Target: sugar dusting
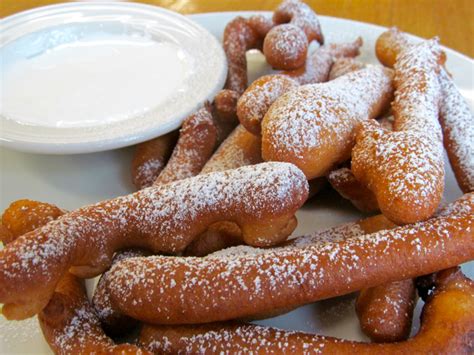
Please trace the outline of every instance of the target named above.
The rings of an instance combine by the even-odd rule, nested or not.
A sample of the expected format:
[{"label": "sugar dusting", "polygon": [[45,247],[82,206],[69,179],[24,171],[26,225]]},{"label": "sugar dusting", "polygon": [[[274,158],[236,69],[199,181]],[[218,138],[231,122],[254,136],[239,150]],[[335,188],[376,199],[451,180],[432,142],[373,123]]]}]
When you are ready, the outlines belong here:
[{"label": "sugar dusting", "polygon": [[244,123],[247,122],[252,125],[256,125],[260,126],[261,121],[271,105],[276,100],[285,93],[298,86],[297,82],[283,75],[268,75],[260,78],[247,89],[238,101],[237,113],[240,121]]},{"label": "sugar dusting", "polygon": [[441,128],[438,120],[439,106],[441,94],[438,76],[440,70],[439,59],[441,55],[441,49],[437,40],[428,40],[414,46],[409,46],[397,56],[397,60],[394,67],[395,71],[394,81],[396,89],[393,107],[395,119],[394,128],[397,131],[411,131],[429,135],[438,149],[442,150],[442,137]]},{"label": "sugar dusting", "polygon": [[[403,199],[419,206],[429,206],[432,202],[431,197],[436,196],[442,192],[444,172],[443,158],[440,151],[435,145],[433,149],[434,142],[426,135],[411,131],[390,132],[372,123],[362,124],[364,134],[358,142],[353,158],[352,167],[359,166],[365,169],[373,169],[374,174],[365,182],[372,191],[377,192],[379,184],[386,186],[387,200],[398,201],[403,195]],[[353,170],[358,177],[358,170]]]},{"label": "sugar dusting", "polygon": [[303,30],[302,29],[292,24],[281,24],[271,29],[265,38],[264,47],[264,52],[267,58],[267,61],[272,62],[272,59],[268,58],[268,56],[274,57],[273,61],[285,63],[297,60],[302,56],[306,55],[308,45],[308,41]]},{"label": "sugar dusting", "polygon": [[151,186],[158,176],[164,167],[163,161],[160,159],[156,159],[152,158],[152,159],[147,160],[137,168],[135,180],[140,182],[142,187],[147,187]]},{"label": "sugar dusting", "polygon": [[[441,129],[438,120],[438,110],[440,95],[440,88],[438,80],[439,65],[438,60],[441,51],[437,41],[430,40],[408,48],[398,55],[395,70],[394,82],[396,88],[393,109],[395,118],[393,126],[394,132],[390,132],[373,123],[363,123],[352,156],[352,166],[355,176],[377,195],[378,202],[383,211],[401,223],[408,213],[412,219],[426,219],[441,198],[444,187],[444,165]],[[404,212],[396,206],[404,205]]]},{"label": "sugar dusting", "polygon": [[297,0],[286,0],[277,8],[274,14],[274,19],[277,23],[289,21],[292,24],[302,29],[305,33],[309,42],[315,40],[322,44],[324,40],[319,21],[315,12],[306,4]]},{"label": "sugar dusting", "polygon": [[[304,85],[280,97],[271,107],[264,119],[262,129],[264,142],[269,144],[275,157],[290,156],[304,160],[306,152],[328,146],[339,147],[345,147],[353,143],[355,127],[358,123],[373,116],[372,107],[377,102],[391,90],[391,77],[386,70],[378,66],[372,66],[365,69],[350,73],[330,82],[323,84]],[[339,155],[345,153],[347,149],[340,149]]]},{"label": "sugar dusting", "polygon": [[[184,315],[188,321],[196,321],[205,315],[207,322],[245,316],[271,309],[300,305],[323,298],[353,291],[352,287],[362,280],[367,284],[390,280],[380,279],[380,272],[374,272],[387,263],[394,263],[400,253],[404,253],[403,264],[397,263],[397,267],[385,268],[384,275],[403,279],[411,277],[410,270],[420,268],[425,272],[431,272],[432,268],[446,266],[443,255],[455,256],[453,263],[465,260],[473,251],[468,249],[453,255],[453,248],[461,242],[458,237],[473,229],[473,211],[474,195],[470,194],[455,203],[465,205],[462,213],[445,217],[439,217],[426,222],[359,236],[356,229],[348,228],[347,234],[356,234],[341,241],[323,242],[301,247],[286,247],[277,249],[254,250],[248,246],[243,249],[244,253],[239,255],[236,250],[202,258],[177,258],[157,256],[130,259],[119,263],[112,267],[108,286],[114,301],[123,310],[129,309],[126,299],[133,297],[136,303],[133,312],[145,318],[153,313],[154,320],[173,321]],[[146,315],[140,312],[146,309]]]},{"label": "sugar dusting", "polygon": [[164,169],[153,184],[164,184],[192,177],[198,174],[213,151],[216,140],[217,130],[211,114],[208,108],[204,107],[199,110],[187,118],[183,123],[178,141],[168,162]]},{"label": "sugar dusting", "polygon": [[261,150],[261,139],[247,131],[242,125],[238,125],[223,143],[222,143],[214,154],[205,165],[201,173],[208,173],[218,171],[222,171],[256,164],[262,162],[260,150]]},{"label": "sugar dusting", "polygon": [[[0,278],[2,282],[0,296],[1,302],[11,302],[25,299],[30,302],[31,293],[24,290],[33,290],[38,294],[55,283],[68,267],[79,262],[83,265],[109,265],[114,248],[123,248],[135,245],[149,248],[154,251],[175,252],[183,249],[195,235],[195,226],[222,220],[244,219],[248,222],[294,212],[305,201],[308,187],[306,179],[300,170],[288,163],[263,163],[249,167],[203,175],[169,184],[145,189],[133,194],[85,207],[65,215],[32,232],[21,237],[0,251]],[[83,248],[89,250],[87,256],[75,259]],[[140,235],[139,239],[129,239],[130,235]]]},{"label": "sugar dusting", "polygon": [[[278,353],[283,351],[286,353],[306,353],[319,354],[324,353],[326,342],[352,345],[350,341],[341,340],[322,336],[318,336],[302,332],[282,330],[255,325],[244,325],[224,325],[220,327],[212,326],[194,329],[189,335],[184,335],[179,338],[179,344],[177,344],[175,339],[171,339],[164,333],[158,332],[159,336],[155,336],[155,340],[148,339],[143,342],[146,348],[150,351],[157,353],[163,352],[196,353],[244,354],[249,353],[253,354]],[[184,328],[183,334],[187,333],[186,327],[179,327],[178,333],[180,328]]]},{"label": "sugar dusting", "polygon": [[474,191],[474,118],[467,103],[445,70],[441,70],[439,78],[441,83],[442,97],[440,107],[440,119],[443,130],[447,152],[454,169],[456,177],[464,192]]},{"label": "sugar dusting", "polygon": [[84,351],[90,347],[96,347],[98,350],[108,346],[113,347],[113,343],[111,339],[106,336],[102,331],[97,331],[100,327],[100,323],[92,308],[88,302],[84,302],[82,307],[74,308],[72,317],[70,318],[65,326],[59,329],[55,329],[53,333],[53,341],[56,349],[60,349],[60,354],[66,354],[79,351],[79,352]]}]

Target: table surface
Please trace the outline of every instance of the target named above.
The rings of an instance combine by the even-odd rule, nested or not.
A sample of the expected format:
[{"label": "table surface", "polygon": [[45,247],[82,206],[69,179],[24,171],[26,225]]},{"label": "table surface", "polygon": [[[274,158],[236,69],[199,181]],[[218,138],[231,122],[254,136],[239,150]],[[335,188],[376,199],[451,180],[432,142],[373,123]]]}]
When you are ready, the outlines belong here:
[{"label": "table surface", "polygon": [[[325,15],[351,19],[387,26],[397,26],[403,30],[424,37],[439,36],[443,44],[471,57],[474,57],[474,0],[305,0],[308,4],[320,14]],[[181,13],[187,14],[204,12],[254,10],[273,10],[282,0],[144,0],[140,1],[141,2],[162,6]],[[38,6],[46,5],[65,1],[55,0],[2,0],[0,6],[0,17]]]}]

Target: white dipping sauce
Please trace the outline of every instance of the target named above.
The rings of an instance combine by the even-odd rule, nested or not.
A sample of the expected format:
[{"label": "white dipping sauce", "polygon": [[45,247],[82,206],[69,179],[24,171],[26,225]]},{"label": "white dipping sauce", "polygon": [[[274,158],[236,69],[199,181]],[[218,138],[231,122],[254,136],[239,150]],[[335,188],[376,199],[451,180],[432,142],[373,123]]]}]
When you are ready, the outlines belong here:
[{"label": "white dipping sauce", "polygon": [[159,105],[177,89],[192,69],[188,54],[175,44],[155,41],[146,37],[114,35],[85,39],[57,46],[29,59],[22,59],[2,67],[1,109],[3,116],[23,124],[60,127],[79,127],[100,125],[123,120],[141,115]]}]

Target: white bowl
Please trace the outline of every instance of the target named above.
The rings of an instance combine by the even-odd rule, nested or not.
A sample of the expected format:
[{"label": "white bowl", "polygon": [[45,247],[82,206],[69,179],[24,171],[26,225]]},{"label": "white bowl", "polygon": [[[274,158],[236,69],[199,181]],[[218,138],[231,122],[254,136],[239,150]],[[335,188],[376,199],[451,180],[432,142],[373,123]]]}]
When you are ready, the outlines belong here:
[{"label": "white bowl", "polygon": [[[139,143],[166,133],[179,127],[183,119],[207,100],[211,100],[224,84],[227,70],[226,58],[219,41],[204,28],[182,15],[157,7],[138,4],[101,2],[97,3],[72,3],[43,7],[11,16],[0,21],[0,52],[3,82],[0,94],[0,143],[9,148],[27,152],[57,154],[87,153],[113,149]],[[173,60],[165,66],[160,52],[142,52],[148,48],[166,45],[172,49]],[[70,51],[56,59],[52,72],[45,71],[45,58],[65,49]],[[105,51],[103,38],[110,40],[108,56],[99,56],[93,49]],[[129,48],[142,42],[147,45],[135,52]],[[31,70],[39,70],[39,75],[24,76]],[[74,47],[81,52],[79,57],[69,50]],[[70,61],[81,71],[72,71]],[[117,55],[113,54],[117,48],[125,48]],[[115,44],[119,40],[126,44],[121,47]],[[82,43],[92,44],[85,51]],[[175,65],[176,59],[182,59],[182,64]],[[88,64],[81,63],[85,55]]]}]

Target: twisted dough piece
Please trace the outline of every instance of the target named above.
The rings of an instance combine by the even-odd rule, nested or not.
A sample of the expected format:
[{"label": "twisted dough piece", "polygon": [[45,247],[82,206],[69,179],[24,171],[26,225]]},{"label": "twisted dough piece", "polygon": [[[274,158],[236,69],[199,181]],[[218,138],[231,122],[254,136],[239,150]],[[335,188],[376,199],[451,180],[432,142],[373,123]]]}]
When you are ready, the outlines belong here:
[{"label": "twisted dough piece", "polygon": [[441,51],[436,40],[430,40],[410,48],[399,55],[395,67],[395,76],[394,81],[396,88],[393,110],[395,118],[393,128],[395,132],[390,132],[380,127],[374,122],[362,123],[356,138],[357,143],[352,152],[352,170],[356,178],[374,193],[382,213],[397,224],[411,223],[429,218],[436,210],[442,197],[444,186],[444,162],[442,152],[442,135],[438,120],[438,105],[441,92],[437,78],[440,67],[439,63]]},{"label": "twisted dough piece", "polygon": [[291,162],[301,168],[308,179],[323,176],[336,165],[345,161],[350,157],[352,148],[355,142],[355,129],[362,121],[376,117],[388,107],[392,96],[392,76],[390,70],[376,66],[372,66],[365,69],[350,73],[330,82],[322,84],[305,85],[285,94],[277,99],[266,114],[262,122],[262,155],[264,160],[283,161]]},{"label": "twisted dough piece", "polygon": [[[208,173],[218,171],[222,171],[255,164],[262,162],[261,153],[261,138],[248,132],[241,124],[234,131],[222,144],[211,158],[206,164],[201,173]],[[211,225],[207,231],[196,238],[185,250],[184,255],[193,256],[203,256],[228,247],[243,244],[242,234],[240,228],[234,223],[228,222],[219,222]],[[323,179],[316,179],[309,182],[309,198],[318,192],[324,185]],[[290,224],[288,226],[293,231],[294,225]]]},{"label": "twisted dough piece", "polygon": [[[464,193],[474,191],[474,120],[469,106],[444,68],[442,68],[438,77],[441,87],[441,98],[439,110],[439,118],[443,133],[444,143],[448,156],[449,160],[459,186]],[[376,53],[378,58],[384,65],[393,66],[399,53],[414,45],[414,41],[405,33],[401,32],[396,28],[391,28],[378,37],[376,44]],[[444,63],[445,59],[445,53],[441,52],[441,62]]]},{"label": "twisted dough piece", "polygon": [[279,24],[271,29],[266,36],[263,45],[263,51],[267,61],[271,66],[277,69],[288,70],[297,69],[304,65],[309,43],[314,40],[323,45],[324,39],[319,22],[316,14],[309,6],[298,0],[286,0],[278,7],[274,13],[273,18],[274,23]]},{"label": "twisted dough piece", "polygon": [[362,330],[373,342],[392,342],[405,340],[410,336],[413,314],[417,298],[415,285],[413,279],[393,282],[366,289],[361,290],[357,299],[356,306],[356,310]]},{"label": "twisted dough piece", "polygon": [[342,43],[333,43],[322,46],[316,49],[310,54],[309,54],[304,67],[289,71],[284,71],[282,74],[286,75],[297,81],[302,85],[325,82],[331,80],[329,76],[333,66],[339,59],[357,57],[360,53],[360,48],[363,43],[362,37],[358,37],[354,42]]},{"label": "twisted dough piece", "polygon": [[167,134],[145,142],[141,143],[136,146],[132,162],[131,170],[132,180],[138,190],[151,186],[163,169],[172,153],[178,138],[178,131],[173,131]]},{"label": "twisted dough piece", "polygon": [[[207,173],[227,170],[257,164],[262,162],[261,153],[261,138],[250,133],[240,124],[221,145],[204,167],[201,173]],[[241,230],[234,222],[227,221],[216,223],[210,226],[207,231],[198,236],[186,249],[184,255],[203,256],[224,248],[243,243]],[[295,227],[290,224],[288,227],[292,229]]]},{"label": "twisted dough piece", "polygon": [[273,163],[263,163],[254,166],[204,175],[165,185],[145,189],[133,194],[102,202],[73,211],[39,229],[24,235],[0,251],[0,302],[4,303],[3,314],[9,319],[24,319],[37,313],[47,304],[60,277],[70,268],[73,273],[84,278],[94,276],[105,270],[110,264],[113,253],[117,250],[130,247],[142,247],[152,251],[173,253],[181,251],[198,235],[204,231],[212,224],[219,221],[234,221],[241,228],[244,241],[249,244],[265,246],[280,242],[289,235],[287,224],[293,222],[294,214],[307,198],[308,186],[304,174],[291,164]]},{"label": "twisted dough piece", "polygon": [[153,352],[163,354],[186,353],[268,353],[298,353],[357,354],[416,354],[420,353],[469,354],[472,349],[472,334],[474,330],[474,283],[462,274],[459,269],[450,269],[437,274],[435,292],[424,305],[420,329],[417,335],[407,341],[395,343],[377,344],[363,343],[293,331],[286,331],[261,326],[230,323],[195,326],[158,326],[144,325],[139,338],[140,345]]},{"label": "twisted dough piece", "polygon": [[216,124],[217,130],[217,141],[219,145],[236,126],[238,122],[236,114],[236,108],[237,100],[247,87],[247,67],[246,52],[251,49],[262,49],[263,41],[264,37],[273,26],[273,21],[263,16],[251,16],[249,19],[238,17],[228,23],[225,28],[223,38],[223,46],[228,62],[228,73],[225,88],[218,93],[214,99],[213,106],[214,107],[213,114]]},{"label": "twisted dough piece", "polygon": [[247,19],[238,17],[229,22],[225,28],[223,38],[223,46],[227,57],[228,65],[228,73],[225,88],[233,91],[240,95],[243,93],[247,86],[247,69],[246,52],[251,49],[261,49],[264,37],[273,25],[272,21],[262,16],[254,16]]},{"label": "twisted dough piece", "polygon": [[211,112],[210,104],[205,106],[185,119],[179,133],[179,138],[174,150],[166,166],[155,181],[153,185],[165,184],[195,176],[200,172],[214,151],[217,141],[217,130]]},{"label": "twisted dough piece", "polygon": [[[281,247],[285,248],[292,247],[301,248],[313,245],[319,245],[330,242],[342,241],[349,238],[359,237],[365,234],[387,229],[393,228],[394,224],[389,221],[382,215],[371,217],[362,220],[341,225],[326,230],[318,231],[309,235],[289,240],[280,245],[277,250]],[[212,251],[219,250],[208,257],[238,257],[244,254],[252,254],[261,250],[256,249],[246,246],[242,246],[237,248],[207,250],[201,255],[207,255]],[[111,299],[110,293],[106,289],[102,283],[101,287],[107,301],[107,312],[113,317],[117,319],[125,319],[129,318],[116,307]],[[256,314],[253,318],[261,319],[288,312],[291,308],[285,308],[273,309],[269,312],[264,312]],[[113,273],[107,272],[107,278],[103,277],[106,282],[109,277],[113,277]],[[216,243],[222,247],[226,246],[225,243]],[[201,245],[203,249],[207,245]],[[212,240],[208,242],[212,245]]]},{"label": "twisted dough piece", "polygon": [[110,354],[150,354],[150,352],[141,349],[134,345],[128,344],[124,344],[116,345],[104,332],[101,327],[101,323],[88,300],[85,288],[82,280],[67,272],[60,280],[52,297],[47,305],[38,316],[39,322],[44,336],[53,351],[57,354],[89,354],[93,353]]},{"label": "twisted dough piece", "polygon": [[[46,340],[53,351],[57,354],[88,354],[92,353],[123,354],[148,354],[148,352],[129,344],[115,345],[111,339],[107,337],[101,328],[99,320],[88,300],[83,281],[67,272],[59,282],[53,295],[47,306],[39,315],[39,322]],[[11,204],[4,212],[2,219],[6,221],[10,240],[1,239],[6,245],[23,234],[40,227],[57,218],[65,212],[53,205],[29,200],[18,200]]]},{"label": "twisted dough piece", "polygon": [[[85,316],[77,319],[87,319],[90,323],[85,323],[84,329],[90,326],[95,329],[98,318],[107,334],[122,335],[137,325],[137,321],[124,315],[115,313],[110,310],[110,301],[104,285],[107,272],[101,276],[93,296],[93,306],[95,314],[90,310],[90,305],[86,305],[84,283],[68,272],[59,282],[49,306],[43,311],[40,319],[47,334],[47,340],[56,352],[65,351],[75,352],[80,344],[69,344],[72,340],[70,335],[66,335],[64,328],[57,329],[60,322],[68,322],[59,312],[64,309],[69,309],[72,313],[77,314],[78,309],[85,309]],[[67,212],[51,204],[24,199],[13,202],[3,213],[1,220],[5,222],[4,233],[0,233],[0,239],[4,244],[8,244],[22,235],[45,225],[49,222],[58,218]],[[114,257],[112,263],[134,256],[144,256],[149,254],[141,250],[135,249],[117,253]],[[84,343],[92,343],[99,339],[106,339],[105,334],[97,337],[98,330],[94,330],[93,335],[90,339],[84,338]],[[76,334],[81,331],[72,326],[72,331]],[[107,338],[105,345],[110,346],[111,340]],[[62,341],[63,345],[58,345],[63,337],[67,342]],[[85,349],[79,350],[84,352],[89,345],[84,345]],[[83,334],[79,336],[85,337],[87,335]],[[75,307],[78,303],[81,307]],[[99,333],[103,333],[101,329]]]},{"label": "twisted dough piece", "polygon": [[[158,256],[125,260],[113,266],[110,271],[107,285],[113,304],[124,313],[149,323],[164,324],[199,323],[251,317],[280,309],[292,308],[318,300],[345,294],[367,287],[371,287],[392,281],[409,278],[457,265],[474,258],[474,241],[472,231],[474,227],[474,194],[468,194],[454,204],[462,206],[449,215],[434,218],[425,222],[324,244],[319,243],[299,248],[291,247],[275,250],[262,250],[246,247],[244,255],[215,255],[202,258],[177,258]],[[130,298],[134,300],[134,304],[129,303]]]},{"label": "twisted dough piece", "polygon": [[295,88],[300,84],[310,84],[324,82],[328,80],[329,72],[336,58],[341,57],[355,56],[359,54],[359,49],[362,44],[361,37],[352,43],[332,44],[318,48],[311,54],[310,54],[305,66],[295,70],[283,72],[280,74],[263,76],[252,83],[242,95],[237,104],[237,115],[241,124],[251,132],[257,135],[261,134],[261,122],[271,105],[283,94]]}]

